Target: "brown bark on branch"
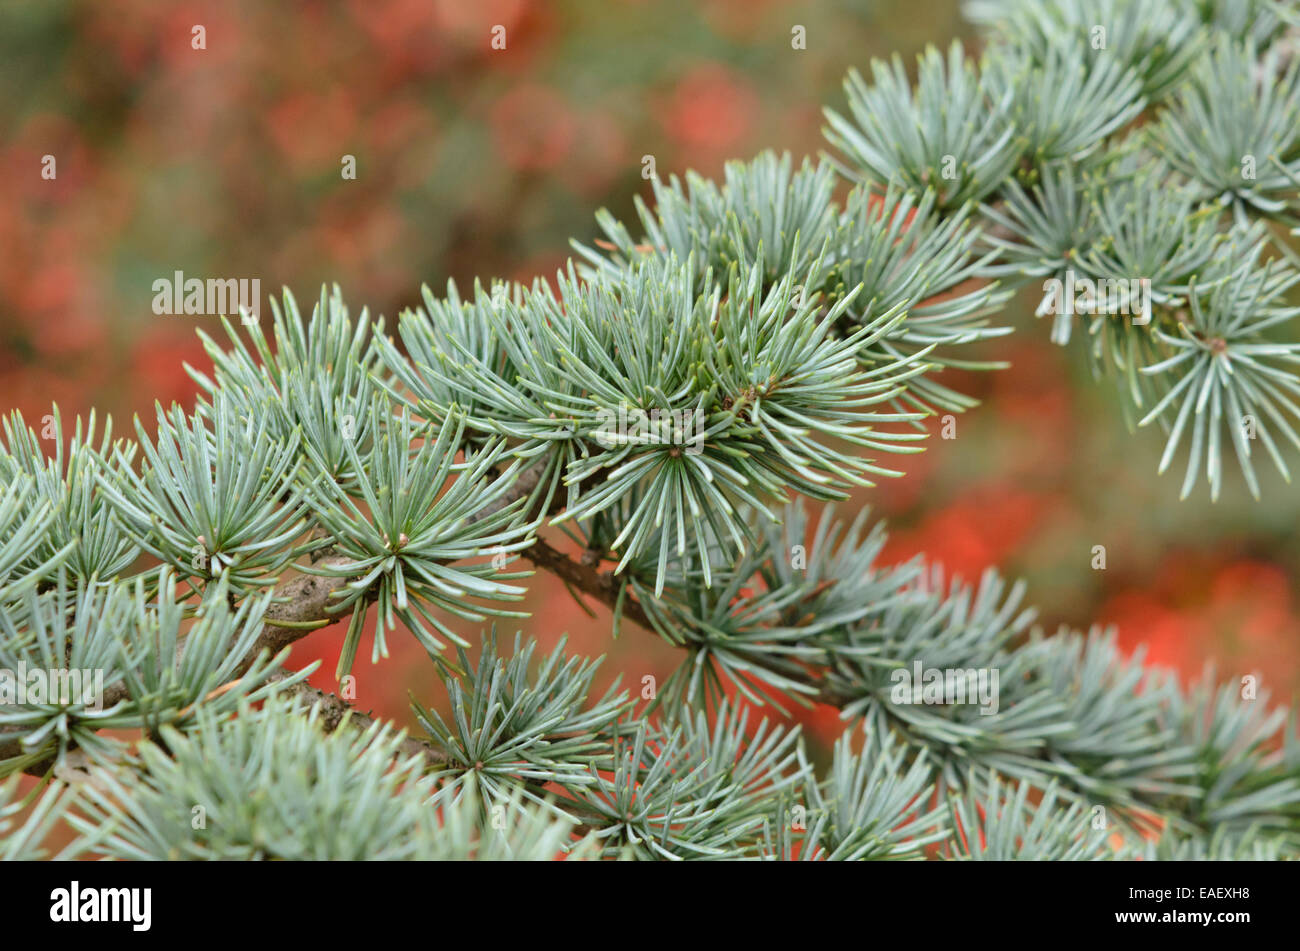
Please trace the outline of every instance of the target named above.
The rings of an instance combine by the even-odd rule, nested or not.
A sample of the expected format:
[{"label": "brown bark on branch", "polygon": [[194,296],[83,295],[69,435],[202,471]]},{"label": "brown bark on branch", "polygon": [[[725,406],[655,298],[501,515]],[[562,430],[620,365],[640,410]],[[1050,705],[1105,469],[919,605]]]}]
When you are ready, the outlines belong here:
[{"label": "brown bark on branch", "polygon": [[[300,681],[282,691],[286,695],[304,697],[309,704],[320,708],[320,721],[326,732],[334,732],[346,721],[349,727],[362,731],[370,728],[377,722],[374,718],[353,708],[349,703],[336,695]],[[430,742],[408,735],[399,745],[400,751],[407,756],[418,755],[429,761],[431,765],[444,765],[447,757]]]},{"label": "brown bark on branch", "polygon": [[[616,606],[623,581],[610,572],[601,572],[593,565],[571,559],[539,537],[536,543],[520,553],[535,565],[552,573],[572,587],[596,598],[612,609]],[[623,603],[623,616],[635,622],[648,630],[654,630],[640,603],[625,596]]]},{"label": "brown bark on branch", "polygon": [[[326,610],[331,593],[346,584],[347,578],[297,574],[276,586],[276,599],[285,598],[284,603],[272,603],[265,612],[263,627],[254,644],[236,667],[232,680],[242,676],[251,668],[263,650],[268,650],[272,656],[319,627],[288,627],[277,625],[277,621],[304,623],[327,621],[332,623],[348,615],[329,615]],[[127,686],[120,681],[104,690],[103,707],[108,708],[128,699]],[[9,738],[0,738],[0,760],[21,755],[20,738],[11,734]],[[30,775],[44,776],[55,761],[51,758],[28,766],[24,771]],[[346,563],[346,559],[331,556],[321,561]],[[183,638],[177,649],[178,657],[184,652]]]},{"label": "brown bark on branch", "polygon": [[[265,649],[272,656],[316,630],[347,618],[351,613],[332,614],[327,611],[333,593],[350,580],[342,576],[325,576],[302,573],[283,580],[276,587],[275,599],[265,612],[262,632],[236,668],[232,680],[245,675]],[[523,552],[533,563],[556,574],[573,586],[600,599],[612,608],[617,599],[618,587],[611,574],[598,572],[594,567],[574,562],[539,538],[532,548]],[[485,518],[520,499],[527,498],[537,487],[550,465],[549,457],[544,456],[522,470],[516,482],[494,502],[469,518],[471,523]],[[21,755],[20,735],[0,733],[0,761]],[[119,682],[106,690],[102,701],[106,709],[128,699],[127,687]],[[636,602],[625,599],[624,615],[649,629],[649,620]],[[315,552],[312,559],[315,564],[346,564],[348,560],[325,548]],[[441,755],[426,744],[408,739],[402,749],[428,756]],[[24,772],[36,776],[45,776],[56,760],[52,757],[27,767]],[[347,707],[344,701],[334,697],[328,708],[340,717]],[[552,514],[563,505],[557,498],[545,514]],[[318,690],[317,703],[334,696]],[[374,722],[354,712],[353,722]],[[528,513],[528,518],[536,518],[541,512]],[[177,654],[183,652],[183,639]]]}]

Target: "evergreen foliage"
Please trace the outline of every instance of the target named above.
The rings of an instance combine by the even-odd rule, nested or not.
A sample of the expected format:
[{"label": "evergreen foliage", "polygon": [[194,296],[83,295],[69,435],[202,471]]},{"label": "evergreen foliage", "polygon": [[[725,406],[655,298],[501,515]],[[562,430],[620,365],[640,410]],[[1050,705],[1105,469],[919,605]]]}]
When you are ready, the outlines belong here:
[{"label": "evergreen foliage", "polygon": [[[904,474],[890,461],[922,450],[928,422],[976,403],[941,378],[944,368],[994,370],[1001,311],[1026,286],[1057,343],[1084,348],[1096,375],[1121,387],[1132,425],[1160,425],[1168,435],[1161,472],[1184,458],[1183,497],[1204,477],[1212,499],[1229,490],[1232,463],[1258,498],[1262,455],[1289,481],[1300,410],[1296,235],[1300,226],[1300,13],[1277,0],[971,0],[967,13],[987,31],[978,59],[958,44],[922,55],[913,82],[901,61],[875,62],[845,81],[846,106],[826,110],[830,156],[816,162],[769,154],[728,165],[723,180],[656,178],[633,223],[597,214],[600,233],[551,284],[479,283],[465,296],[453,285],[397,319],[395,334],[325,290],[307,318],[287,291],[267,327],[225,321],[227,343],[202,336],[213,365],[194,408],[158,406],[156,437],[137,421],[134,440],[52,415],[55,452],[16,412],[5,419],[0,447],[0,670],[102,671],[98,697],[0,696],[0,773],[44,777],[26,812],[13,779],[0,782],[0,859],[41,857],[49,830],[66,821],[79,837],[63,854],[133,859],[921,859],[1295,858],[1300,852],[1300,739],[1293,712],[1212,676],[1191,687],[1118,651],[1113,632],[1040,631],[1022,588],[990,571],[971,585],[924,561],[882,565],[883,527],[834,510],[851,488]],[[497,627],[513,635],[529,573],[521,558],[610,610],[614,635],[660,636],[683,651],[680,669],[650,697],[595,690],[598,663],[516,634],[502,654]],[[416,697],[414,736],[375,722],[285,667],[288,646],[324,625],[348,623],[337,678],[349,674],[373,618],[372,664],[387,658],[390,637],[415,636],[450,699],[450,716]],[[993,702],[913,703],[897,683],[917,667],[998,676]],[[789,709],[814,703],[838,707],[845,726],[827,770],[810,763]],[[1061,311],[1051,280],[1114,288],[1113,309]]]}]

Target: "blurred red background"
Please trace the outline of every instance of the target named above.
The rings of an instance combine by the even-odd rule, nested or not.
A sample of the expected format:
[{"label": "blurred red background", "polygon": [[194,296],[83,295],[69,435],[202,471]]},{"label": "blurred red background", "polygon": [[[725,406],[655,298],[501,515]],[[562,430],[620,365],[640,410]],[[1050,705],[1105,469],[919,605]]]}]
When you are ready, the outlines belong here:
[{"label": "blurred red background", "polygon": [[[194,390],[180,363],[208,366],[193,329],[221,332],[214,318],[154,316],[152,281],[173,274],[260,277],[264,295],[286,285],[308,306],[323,282],[339,283],[353,310],[393,316],[418,302],[421,282],[441,293],[449,277],[467,288],[475,276],[529,279],[563,265],[570,237],[591,241],[597,207],[630,219],[634,194],[648,195],[641,157],[653,154],[661,177],[693,169],[717,177],[724,161],[771,148],[801,155],[820,151],[821,107],[842,104],[839,83],[848,68],[897,51],[909,60],[926,44],[969,34],[953,0],[721,0],[611,3],[598,0],[358,0],[271,5],[242,0],[160,4],[139,0],[104,3],[53,1],[0,9],[0,406],[37,421],[57,401],[66,419],[95,407],[111,412],[124,435],[135,412],[151,421],[154,400],[189,402]],[[1238,481],[1212,507],[1203,491],[1179,503],[1179,474],[1158,478],[1159,432],[1126,433],[1114,391],[1091,380],[1077,352],[1053,346],[1021,301],[1006,315],[1019,332],[985,350],[1014,364],[1010,371],[950,378],[985,403],[958,420],[956,435],[903,462],[908,476],[854,496],[891,524],[890,560],[926,552],[969,579],[991,564],[1027,581],[1045,626],[1117,623],[1125,646],[1150,643],[1150,660],[1194,676],[1211,657],[1225,676],[1254,673],[1283,700],[1300,684],[1300,554],[1294,541],[1300,498],[1280,478],[1265,476],[1265,502],[1255,504]],[[613,642],[603,607],[592,621],[548,578],[538,577],[526,606],[535,613],[525,627],[548,647],[567,631],[573,651],[610,655],[602,673],[637,687],[646,673],[664,680],[681,657],[634,626]],[[390,661],[357,664],[358,706],[410,723],[406,693],[440,703],[432,671],[410,639],[398,640]],[[337,628],[309,636],[295,651],[294,663],[324,659],[315,682],[329,686],[343,632]],[[809,723],[822,745],[838,732],[833,715],[815,715]],[[1107,548],[1107,570],[1090,567],[1095,544]],[[793,26],[806,27],[807,50],[791,49]],[[39,175],[44,155],[57,157],[57,179]],[[339,175],[344,155],[356,156],[356,180]],[[490,47],[494,26],[505,27],[506,49]],[[194,26],[204,26],[206,49],[192,48]]]}]

